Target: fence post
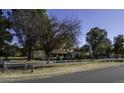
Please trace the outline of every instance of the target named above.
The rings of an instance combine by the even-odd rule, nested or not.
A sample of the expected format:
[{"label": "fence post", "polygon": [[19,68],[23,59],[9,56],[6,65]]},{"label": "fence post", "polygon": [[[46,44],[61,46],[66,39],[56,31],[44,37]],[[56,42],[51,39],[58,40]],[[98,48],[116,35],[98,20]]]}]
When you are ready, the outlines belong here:
[{"label": "fence post", "polygon": [[2,57],[0,57],[0,63],[2,63]]},{"label": "fence post", "polygon": [[6,68],[6,61],[3,61],[3,69],[5,72]]},{"label": "fence post", "polygon": [[25,69],[27,69],[27,63],[25,63]]},{"label": "fence post", "polygon": [[32,67],[31,72],[34,72],[34,65],[32,63]]}]

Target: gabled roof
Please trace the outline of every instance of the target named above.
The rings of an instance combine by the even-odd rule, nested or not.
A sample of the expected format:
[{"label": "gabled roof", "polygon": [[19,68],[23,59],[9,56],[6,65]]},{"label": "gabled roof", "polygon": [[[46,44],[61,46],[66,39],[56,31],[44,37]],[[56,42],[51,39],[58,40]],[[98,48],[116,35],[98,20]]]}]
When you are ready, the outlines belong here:
[{"label": "gabled roof", "polygon": [[67,54],[68,52],[62,49],[54,49],[52,52],[52,54]]}]

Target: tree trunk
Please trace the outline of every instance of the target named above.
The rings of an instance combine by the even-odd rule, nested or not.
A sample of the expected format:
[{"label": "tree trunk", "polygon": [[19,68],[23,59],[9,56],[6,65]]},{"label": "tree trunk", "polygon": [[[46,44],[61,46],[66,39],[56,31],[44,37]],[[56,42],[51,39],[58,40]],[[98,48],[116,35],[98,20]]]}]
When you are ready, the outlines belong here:
[{"label": "tree trunk", "polygon": [[96,51],[92,50],[92,54],[93,60],[95,57],[95,52]]},{"label": "tree trunk", "polygon": [[51,63],[50,62],[50,58],[48,56],[47,60],[47,64]]},{"label": "tree trunk", "polygon": [[95,51],[94,46],[90,47],[93,49],[91,49],[92,51],[91,55],[92,53],[92,59],[96,58],[95,57]]},{"label": "tree trunk", "polygon": [[28,53],[28,61],[31,61],[32,55],[32,47],[30,47]]},{"label": "tree trunk", "polygon": [[50,62],[50,55],[51,54],[47,55],[47,64],[51,63]]},{"label": "tree trunk", "polygon": [[2,61],[2,57],[0,57],[0,63],[4,62]]},{"label": "tree trunk", "polygon": [[5,57],[6,61],[8,61],[8,56]]}]

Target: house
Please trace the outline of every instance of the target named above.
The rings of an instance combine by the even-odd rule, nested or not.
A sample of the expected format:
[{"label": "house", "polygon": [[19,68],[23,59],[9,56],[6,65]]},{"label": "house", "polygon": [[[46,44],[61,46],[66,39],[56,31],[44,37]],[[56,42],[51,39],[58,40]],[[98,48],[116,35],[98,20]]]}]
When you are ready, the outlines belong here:
[{"label": "house", "polygon": [[[54,49],[52,52],[52,54],[51,59],[56,60],[62,60],[60,59],[64,60],[75,59],[81,58],[81,52],[79,51],[75,51],[71,49]],[[42,60],[46,59],[46,55],[44,51],[42,50],[38,51],[34,51],[33,54],[33,58],[36,59],[42,59]]]},{"label": "house", "polygon": [[33,51],[33,58],[36,59],[42,59],[42,60],[46,59],[46,55],[44,51],[43,50],[39,50],[37,51]]},{"label": "house", "polygon": [[74,59],[80,59],[82,56],[82,52],[78,51],[75,51],[71,52],[71,58]]},{"label": "house", "polygon": [[55,59],[63,59],[68,57],[68,52],[61,49],[56,49],[52,51],[52,58]]}]

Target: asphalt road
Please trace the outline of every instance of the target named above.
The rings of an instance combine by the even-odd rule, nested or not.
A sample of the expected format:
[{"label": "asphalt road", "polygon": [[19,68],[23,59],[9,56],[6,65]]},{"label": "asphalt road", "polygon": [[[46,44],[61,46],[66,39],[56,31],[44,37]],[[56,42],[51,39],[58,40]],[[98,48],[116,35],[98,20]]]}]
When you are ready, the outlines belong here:
[{"label": "asphalt road", "polygon": [[102,69],[89,71],[76,72],[76,73],[62,75],[50,77],[39,79],[22,80],[18,81],[12,81],[15,83],[124,83],[124,66],[120,66],[118,67],[114,67]]}]

